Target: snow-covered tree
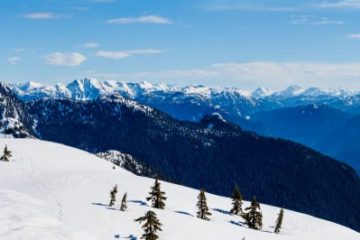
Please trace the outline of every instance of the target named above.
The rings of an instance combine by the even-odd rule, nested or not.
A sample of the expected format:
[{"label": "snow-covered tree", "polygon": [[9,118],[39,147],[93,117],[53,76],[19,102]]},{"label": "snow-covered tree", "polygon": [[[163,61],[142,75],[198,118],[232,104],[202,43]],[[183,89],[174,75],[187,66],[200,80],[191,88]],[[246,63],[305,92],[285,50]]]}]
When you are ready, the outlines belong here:
[{"label": "snow-covered tree", "polygon": [[0,160],[3,161],[9,162],[11,157],[12,157],[11,152],[8,148],[6,144],[5,147],[3,151],[3,155],[1,156]]},{"label": "snow-covered tree", "polygon": [[123,196],[121,203],[120,209],[121,211],[125,211],[127,208],[127,194],[126,192]]},{"label": "snow-covered tree", "polygon": [[280,231],[282,224],[284,215],[284,211],[282,207],[278,215],[276,222],[276,224],[274,232],[277,234],[281,233],[280,232]]},{"label": "snow-covered tree", "polygon": [[260,230],[262,227],[262,214],[260,208],[260,204],[259,204],[254,196],[252,200],[251,205],[244,210],[248,211],[243,215],[249,228],[257,230]]},{"label": "snow-covered tree", "polygon": [[208,216],[212,215],[211,214],[207,205],[206,194],[205,196],[205,191],[202,189],[199,194],[198,197],[197,207],[198,207],[197,217],[204,220],[210,220]]},{"label": "snow-covered tree", "polygon": [[116,195],[118,191],[117,189],[117,185],[116,184],[112,190],[111,189],[110,196],[110,201],[109,206],[111,207],[112,205],[113,207],[116,201]]},{"label": "snow-covered tree", "polygon": [[152,203],[152,207],[160,209],[164,209],[165,205],[165,200],[167,199],[165,196],[165,192],[161,191],[160,184],[160,183],[157,177],[155,181],[155,182],[151,189],[151,193],[150,191],[149,194],[150,196],[146,198],[147,201],[151,201]]},{"label": "snow-covered tree", "polygon": [[232,204],[233,206],[231,210],[230,209],[230,213],[237,215],[241,214],[243,212],[242,207],[242,201],[243,199],[240,191],[238,187],[239,186],[235,186],[234,191],[232,195]]},{"label": "snow-covered tree", "polygon": [[156,213],[150,210],[144,216],[137,219],[135,221],[140,223],[140,225],[143,221],[144,223],[142,226],[144,233],[141,238],[141,239],[150,240],[155,240],[159,239],[159,237],[156,233],[159,231],[162,231],[161,227],[162,225],[155,214]]}]

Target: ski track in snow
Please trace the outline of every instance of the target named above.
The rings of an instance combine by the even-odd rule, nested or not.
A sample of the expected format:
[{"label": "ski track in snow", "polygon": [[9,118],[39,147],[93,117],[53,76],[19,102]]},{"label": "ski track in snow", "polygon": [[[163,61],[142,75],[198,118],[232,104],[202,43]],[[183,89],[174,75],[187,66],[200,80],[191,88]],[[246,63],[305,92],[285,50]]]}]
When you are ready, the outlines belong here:
[{"label": "ski track in snow", "polygon": [[42,174],[40,170],[36,170],[31,162],[28,157],[25,157],[28,168],[29,167],[30,171],[28,171],[29,175],[28,176],[30,181],[29,182],[33,184],[33,186],[45,195],[49,196],[49,202],[53,203],[56,205],[56,209],[53,214],[60,222],[61,222],[63,213],[62,212],[62,206],[60,201],[56,197],[54,193],[43,181],[45,178],[44,174]]}]

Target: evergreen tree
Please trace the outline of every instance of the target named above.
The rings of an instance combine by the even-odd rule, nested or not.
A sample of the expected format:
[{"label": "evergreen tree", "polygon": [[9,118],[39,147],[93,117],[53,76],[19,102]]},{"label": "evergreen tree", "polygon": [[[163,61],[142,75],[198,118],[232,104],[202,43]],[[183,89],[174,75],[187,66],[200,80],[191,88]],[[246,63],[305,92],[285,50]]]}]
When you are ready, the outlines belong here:
[{"label": "evergreen tree", "polygon": [[277,234],[281,233],[280,232],[280,231],[282,224],[283,221],[284,211],[282,207],[278,215],[276,222],[276,224],[274,232]]},{"label": "evergreen tree", "polygon": [[204,220],[210,220],[208,216],[212,215],[211,214],[207,205],[207,199],[206,201],[205,191],[202,189],[199,194],[198,197],[197,208],[198,206],[199,211],[197,213],[197,217]]},{"label": "evergreen tree", "polygon": [[121,211],[125,211],[127,208],[127,194],[126,192],[123,196],[121,203],[120,211],[121,209]]},{"label": "evergreen tree", "polygon": [[231,210],[230,211],[231,214],[239,215],[240,214],[243,212],[242,207],[242,201],[243,199],[240,191],[238,187],[239,186],[235,186],[234,191],[232,197],[232,204],[233,206]]},{"label": "evergreen tree", "polygon": [[167,198],[163,195],[165,195],[165,192],[161,191],[160,184],[160,183],[158,180],[158,178],[156,178],[155,182],[151,189],[151,193],[150,191],[149,194],[150,196],[145,199],[148,201],[152,200],[152,207],[160,209],[164,209],[165,205],[165,202],[164,202]]},{"label": "evergreen tree", "polygon": [[249,228],[257,230],[260,230],[262,227],[262,214],[260,210],[260,204],[259,204],[254,196],[250,206],[245,209],[247,211],[249,211],[244,214],[244,217]]},{"label": "evergreen tree", "polygon": [[5,147],[3,151],[3,155],[1,156],[0,160],[4,161],[9,162],[11,157],[12,157],[10,149],[9,151],[7,145],[5,145]]},{"label": "evergreen tree", "polygon": [[142,224],[142,228],[144,229],[144,233],[141,238],[141,239],[150,240],[155,240],[159,239],[159,237],[156,233],[159,231],[162,231],[161,227],[162,225],[159,221],[155,213],[156,212],[154,212],[150,210],[144,216],[137,219],[135,221],[140,223],[145,222],[143,226]]},{"label": "evergreen tree", "polygon": [[116,201],[116,195],[118,191],[117,189],[117,185],[116,184],[112,190],[111,189],[110,196],[110,201],[109,205],[110,207],[114,206],[114,205]]}]

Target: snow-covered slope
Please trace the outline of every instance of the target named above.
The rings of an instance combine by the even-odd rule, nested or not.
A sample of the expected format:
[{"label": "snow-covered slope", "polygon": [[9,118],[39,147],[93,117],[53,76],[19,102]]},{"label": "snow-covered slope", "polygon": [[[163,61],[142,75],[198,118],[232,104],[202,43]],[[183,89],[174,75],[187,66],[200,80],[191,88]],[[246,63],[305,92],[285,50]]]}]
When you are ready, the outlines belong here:
[{"label": "snow-covered slope", "polygon": [[[142,231],[134,219],[141,216],[149,209],[144,201],[150,188],[153,183],[153,179],[136,176],[118,167],[114,169],[112,164],[85,152],[58,144],[30,139],[0,139],[0,147],[7,145],[13,153],[12,162],[0,162],[0,239],[12,240],[27,239],[47,240],[52,239],[85,240],[96,239],[100,240],[113,239],[115,235],[120,235],[120,239],[127,239],[131,235],[139,237]],[[279,236],[272,233],[275,219],[280,208],[262,205],[262,209],[264,217],[264,229],[260,231],[249,230],[239,217],[231,216],[227,212],[230,206],[230,200],[226,198],[208,194],[208,203],[213,214],[210,223],[193,217],[196,213],[195,203],[198,191],[193,189],[163,182],[162,187],[168,198],[165,210],[155,210],[163,225],[160,239],[178,240],[221,239],[272,240],[276,239],[298,240],[302,239],[311,240],[337,240],[341,239],[356,240],[360,238],[360,234],[342,226],[302,214],[286,210],[282,232]],[[113,209],[107,206],[109,199],[109,191],[117,183],[119,191],[118,200],[124,192],[128,193],[128,209],[125,213],[118,210],[118,203]],[[245,207],[250,203],[244,202]]]}]

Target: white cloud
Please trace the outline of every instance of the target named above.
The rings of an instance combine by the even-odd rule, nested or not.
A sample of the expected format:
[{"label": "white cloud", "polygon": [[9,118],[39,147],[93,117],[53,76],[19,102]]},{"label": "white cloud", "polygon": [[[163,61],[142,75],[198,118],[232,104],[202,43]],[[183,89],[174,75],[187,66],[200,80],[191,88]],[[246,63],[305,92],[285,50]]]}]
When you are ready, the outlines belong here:
[{"label": "white cloud", "polygon": [[360,40],[360,34],[351,34],[347,36],[347,37],[351,39]]},{"label": "white cloud", "polygon": [[82,47],[87,48],[95,48],[99,47],[100,44],[96,42],[89,42],[82,44]]},{"label": "white cloud", "polygon": [[344,24],[344,21],[337,20],[333,20],[329,18],[325,17],[319,17],[312,15],[298,15],[296,16],[292,16],[292,20],[290,22],[291,24],[300,25],[340,25]]},{"label": "white cloud", "polygon": [[51,65],[66,66],[71,66],[71,67],[80,65],[88,59],[83,55],[79,53],[68,53],[56,52],[45,56],[45,58],[46,62]]},{"label": "white cloud", "polygon": [[158,54],[162,53],[162,51],[157,49],[133,49],[135,50],[119,51],[99,51],[95,53],[96,56],[101,57],[112,59],[122,59],[131,57],[135,55],[151,55]]},{"label": "white cloud", "polygon": [[63,15],[50,12],[32,12],[34,13],[29,13],[21,15],[22,18],[37,20],[41,20],[58,19],[66,17]]},{"label": "white cloud", "polygon": [[313,6],[320,8],[324,8],[341,9],[360,9],[360,0],[343,0],[339,1],[332,1],[334,2],[325,1],[319,4],[314,4]]},{"label": "white cloud", "polygon": [[21,61],[21,58],[16,56],[12,57],[11,57],[7,59],[8,63],[12,64],[10,65],[14,65],[18,64],[19,61]]},{"label": "white cloud", "polygon": [[172,24],[172,22],[170,19],[163,17],[155,15],[145,15],[147,16],[142,16],[130,18],[121,18],[109,19],[107,22],[107,23],[112,24],[132,24],[136,23],[151,24]]},{"label": "white cloud", "polygon": [[247,62],[243,63],[223,63],[215,64],[201,68],[168,70],[164,71],[144,72],[122,73],[109,74],[107,73],[93,73],[93,77],[116,79],[114,80],[141,81],[145,80],[161,82],[163,81],[182,85],[193,84],[204,84],[212,86],[233,86],[250,89],[262,86],[274,89],[281,89],[291,85],[299,85],[305,87],[310,87],[312,86],[326,88],[346,87],[356,89],[360,89],[360,62],[348,63],[323,63],[301,62]]}]

